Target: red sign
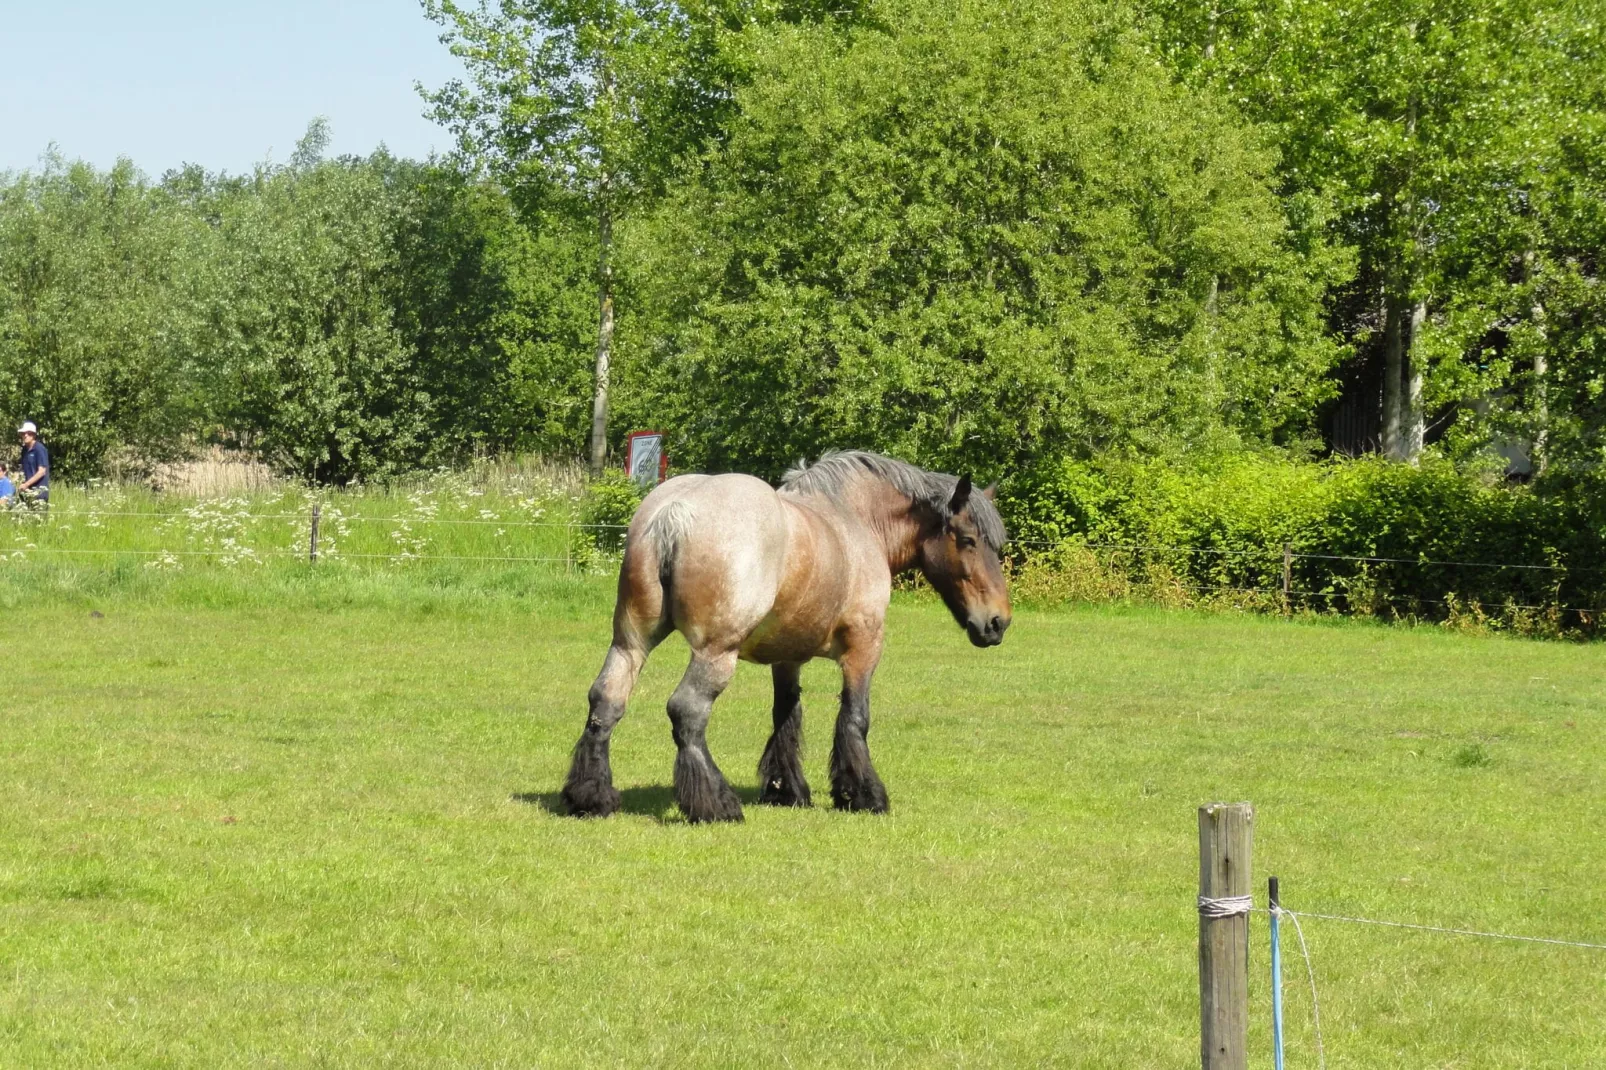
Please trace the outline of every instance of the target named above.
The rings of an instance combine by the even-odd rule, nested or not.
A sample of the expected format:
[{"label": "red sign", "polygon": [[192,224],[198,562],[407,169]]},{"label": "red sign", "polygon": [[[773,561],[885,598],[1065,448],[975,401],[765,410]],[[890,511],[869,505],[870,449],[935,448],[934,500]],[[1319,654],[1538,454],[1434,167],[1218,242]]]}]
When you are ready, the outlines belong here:
[{"label": "red sign", "polygon": [[641,486],[653,486],[663,481],[667,474],[668,460],[664,445],[665,434],[658,431],[639,431],[628,434],[627,441],[625,473]]}]

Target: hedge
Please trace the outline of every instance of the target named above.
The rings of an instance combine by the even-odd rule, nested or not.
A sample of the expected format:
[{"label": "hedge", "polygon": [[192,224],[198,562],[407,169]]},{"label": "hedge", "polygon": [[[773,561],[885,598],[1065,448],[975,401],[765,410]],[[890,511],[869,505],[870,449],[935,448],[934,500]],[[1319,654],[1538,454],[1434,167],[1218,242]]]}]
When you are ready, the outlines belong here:
[{"label": "hedge", "polygon": [[1109,594],[1133,585],[1170,589],[1179,597],[1230,597],[1251,603],[1283,605],[1284,547],[1291,553],[1287,607],[1441,620],[1467,616],[1533,631],[1588,632],[1606,599],[1606,570],[1601,569],[1602,525],[1589,487],[1548,494],[1459,471],[1448,462],[1428,460],[1416,467],[1369,458],[1306,464],[1251,453],[1182,468],[1157,462],[1064,461],[1021,473],[1000,487],[999,502],[1011,529],[1015,562],[1022,567],[1094,568]]}]

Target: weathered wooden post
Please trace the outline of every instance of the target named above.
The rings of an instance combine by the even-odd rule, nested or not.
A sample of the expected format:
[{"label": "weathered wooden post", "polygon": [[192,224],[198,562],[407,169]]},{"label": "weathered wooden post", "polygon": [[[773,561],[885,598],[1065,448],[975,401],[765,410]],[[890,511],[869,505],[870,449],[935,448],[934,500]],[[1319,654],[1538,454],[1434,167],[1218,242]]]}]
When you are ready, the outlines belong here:
[{"label": "weathered wooden post", "polygon": [[1198,905],[1201,1020],[1201,1057],[1203,1070],[1247,1070],[1248,982],[1248,924],[1250,912],[1253,808],[1249,803],[1213,804],[1198,809],[1200,873]]},{"label": "weathered wooden post", "polygon": [[321,505],[315,502],[312,509],[309,539],[309,562],[316,563],[318,556],[319,533]]},{"label": "weathered wooden post", "polygon": [[1292,561],[1291,542],[1285,541],[1283,545],[1282,594],[1284,605],[1284,612],[1291,611],[1291,569]]}]

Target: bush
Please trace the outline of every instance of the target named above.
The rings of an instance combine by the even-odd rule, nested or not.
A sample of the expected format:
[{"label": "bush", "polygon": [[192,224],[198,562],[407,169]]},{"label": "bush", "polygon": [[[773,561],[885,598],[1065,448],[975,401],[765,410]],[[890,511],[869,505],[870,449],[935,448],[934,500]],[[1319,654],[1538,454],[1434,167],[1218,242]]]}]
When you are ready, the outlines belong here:
[{"label": "bush", "polygon": [[1591,567],[1601,554],[1600,531],[1584,496],[1543,495],[1466,475],[1442,460],[1409,467],[1374,459],[1301,464],[1262,455],[1237,455],[1185,469],[1155,463],[1061,461],[1022,473],[1000,489],[1000,503],[1017,541],[1017,564],[1042,566],[1048,554],[1064,559],[1068,543],[1097,556],[1102,568],[1140,587],[1168,575],[1199,597],[1282,592],[1284,546],[1291,552],[1291,607],[1458,621],[1474,620],[1527,630],[1588,630],[1606,595],[1603,573]]},{"label": "bush", "polygon": [[642,488],[622,473],[610,472],[589,483],[580,508],[580,528],[575,531],[573,550],[576,561],[583,568],[602,565],[609,558],[622,552],[627,527],[643,497]]}]

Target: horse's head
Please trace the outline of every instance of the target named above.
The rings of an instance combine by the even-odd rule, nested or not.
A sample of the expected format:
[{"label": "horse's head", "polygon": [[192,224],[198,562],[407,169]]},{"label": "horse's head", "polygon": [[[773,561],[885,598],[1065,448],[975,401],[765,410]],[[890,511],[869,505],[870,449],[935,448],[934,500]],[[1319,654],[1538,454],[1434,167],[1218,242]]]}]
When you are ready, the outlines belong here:
[{"label": "horse's head", "polygon": [[[959,480],[938,524],[921,541],[918,559],[920,569],[968,635],[972,643],[980,648],[1000,644],[1012,614],[1007,586],[999,555],[999,548],[991,544],[973,513],[972,484],[968,475]],[[982,491],[987,501],[981,508],[991,509],[992,489]]]}]

